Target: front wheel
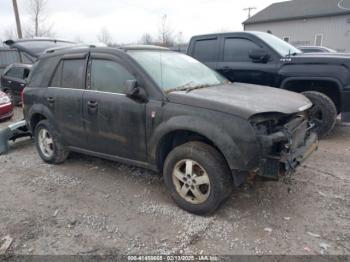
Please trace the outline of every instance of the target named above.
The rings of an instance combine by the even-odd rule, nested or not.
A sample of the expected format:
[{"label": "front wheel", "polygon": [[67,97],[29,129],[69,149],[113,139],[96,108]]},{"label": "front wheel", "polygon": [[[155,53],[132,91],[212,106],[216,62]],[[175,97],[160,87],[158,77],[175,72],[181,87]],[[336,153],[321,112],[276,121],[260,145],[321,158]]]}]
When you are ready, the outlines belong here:
[{"label": "front wheel", "polygon": [[175,202],[183,209],[189,212],[200,215],[210,214],[215,211],[224,200],[231,194],[233,185],[232,178],[228,167],[222,155],[214,148],[204,143],[198,142],[189,142],[173,149],[167,157],[164,166],[164,178],[165,184]]},{"label": "front wheel", "polygon": [[315,126],[314,130],[320,138],[327,136],[331,132],[334,127],[336,123],[337,114],[337,110],[335,105],[333,101],[326,95],[322,93],[313,91],[302,92],[313,104],[313,107],[309,111],[310,121],[314,122]]}]

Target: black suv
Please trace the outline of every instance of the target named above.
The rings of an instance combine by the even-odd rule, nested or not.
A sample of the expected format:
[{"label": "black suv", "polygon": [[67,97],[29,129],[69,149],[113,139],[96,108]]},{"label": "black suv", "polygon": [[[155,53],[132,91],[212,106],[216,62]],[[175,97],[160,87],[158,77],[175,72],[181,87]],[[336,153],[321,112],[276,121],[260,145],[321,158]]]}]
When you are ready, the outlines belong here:
[{"label": "black suv", "polygon": [[26,85],[26,81],[29,75],[32,65],[28,64],[13,64],[11,65],[5,69],[4,73],[1,77],[1,85],[0,90],[4,92],[9,96],[11,100],[14,105],[19,105],[21,102],[21,96],[22,92]]},{"label": "black suv", "polygon": [[250,172],[275,179],[286,172],[291,172],[317,148],[317,136],[310,131],[311,126],[307,114],[313,103],[300,94],[272,88],[243,84],[233,84],[198,61],[188,56],[157,47],[135,47],[121,49],[103,48],[85,48],[56,51],[41,56],[33,69],[24,92],[24,112],[26,123],[34,135],[39,156],[46,162],[56,164],[64,162],[70,150],[163,172],[166,185],[176,203],[184,209],[197,214],[204,214],[214,211],[230,194],[233,184],[239,186]]},{"label": "black suv", "polygon": [[314,104],[311,117],[316,124],[315,131],[321,136],[327,135],[333,129],[338,114],[350,112],[350,54],[330,53],[304,54],[298,49],[271,34],[260,32],[237,32],[233,33],[214,34],[195,36],[190,41],[187,54],[206,64],[213,69],[219,72],[233,82],[241,82],[275,87],[305,94]]}]

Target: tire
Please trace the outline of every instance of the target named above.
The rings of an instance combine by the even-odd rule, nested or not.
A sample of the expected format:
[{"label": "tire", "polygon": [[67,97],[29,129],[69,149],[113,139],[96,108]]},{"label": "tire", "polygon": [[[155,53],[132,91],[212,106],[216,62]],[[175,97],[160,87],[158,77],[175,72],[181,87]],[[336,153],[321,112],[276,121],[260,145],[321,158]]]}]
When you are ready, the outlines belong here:
[{"label": "tire", "polygon": [[[229,197],[232,192],[233,182],[230,170],[222,155],[214,148],[202,142],[189,142],[173,149],[166,158],[163,171],[165,184],[176,204],[186,211],[199,215],[206,215],[214,212],[225,199]],[[187,168],[189,161],[192,163],[192,175],[198,175],[184,181],[184,178],[188,172]],[[186,196],[182,196],[179,192],[187,187],[188,192]],[[193,192],[200,192],[200,196],[198,199]],[[183,180],[179,180],[175,175],[175,171]],[[200,184],[207,180],[210,184]],[[182,170],[183,173],[176,172]],[[199,173],[203,175],[198,176]]]},{"label": "tire", "polygon": [[337,114],[337,110],[335,105],[333,101],[326,95],[322,93],[313,91],[302,92],[314,105],[310,112],[310,117],[311,121],[314,121],[315,125],[314,131],[317,133],[320,138],[327,136],[331,132],[334,127],[336,123]]},{"label": "tire", "polygon": [[[62,143],[57,133],[51,123],[47,120],[42,120],[36,125],[34,133],[36,147],[39,154],[43,161],[50,164],[61,164],[68,158],[69,152],[65,146]],[[44,135],[48,139],[45,146],[43,143],[43,139],[39,136]],[[51,139],[51,143],[47,142]]]}]

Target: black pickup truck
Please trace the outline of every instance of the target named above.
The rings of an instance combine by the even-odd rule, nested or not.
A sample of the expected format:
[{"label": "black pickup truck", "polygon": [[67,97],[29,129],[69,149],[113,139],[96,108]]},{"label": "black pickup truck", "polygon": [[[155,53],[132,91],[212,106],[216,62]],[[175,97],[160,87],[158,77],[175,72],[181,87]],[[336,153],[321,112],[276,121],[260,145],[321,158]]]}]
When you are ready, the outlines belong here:
[{"label": "black pickup truck", "polygon": [[232,33],[212,34],[192,37],[188,49],[187,54],[206,64],[220,73],[233,82],[241,82],[275,87],[302,93],[312,101],[314,106],[310,113],[315,124],[315,130],[321,137],[327,135],[333,129],[338,114],[350,111],[350,54],[330,53],[306,54],[282,40],[269,33],[259,32],[236,32]]}]

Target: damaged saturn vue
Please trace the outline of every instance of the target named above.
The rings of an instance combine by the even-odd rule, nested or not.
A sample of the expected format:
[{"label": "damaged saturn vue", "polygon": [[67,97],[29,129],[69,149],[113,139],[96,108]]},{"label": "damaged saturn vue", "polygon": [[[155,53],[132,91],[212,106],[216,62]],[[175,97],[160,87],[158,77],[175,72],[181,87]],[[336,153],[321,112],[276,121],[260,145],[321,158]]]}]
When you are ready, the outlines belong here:
[{"label": "damaged saturn vue", "polygon": [[175,202],[182,208],[196,214],[207,214],[215,211],[224,200],[229,197],[233,187],[243,183],[248,174],[254,173],[274,179],[288,172],[293,172],[317,147],[317,137],[312,131],[312,124],[308,120],[308,111],[312,106],[311,102],[301,94],[277,89],[245,84],[232,83],[203,64],[188,56],[157,47],[134,46],[120,49],[87,47],[52,50],[41,56],[34,66],[24,93],[24,113],[27,124],[34,136],[40,157],[47,163],[58,164],[65,161],[70,151],[78,152],[151,169],[163,173],[165,184]]}]

